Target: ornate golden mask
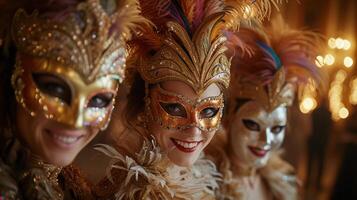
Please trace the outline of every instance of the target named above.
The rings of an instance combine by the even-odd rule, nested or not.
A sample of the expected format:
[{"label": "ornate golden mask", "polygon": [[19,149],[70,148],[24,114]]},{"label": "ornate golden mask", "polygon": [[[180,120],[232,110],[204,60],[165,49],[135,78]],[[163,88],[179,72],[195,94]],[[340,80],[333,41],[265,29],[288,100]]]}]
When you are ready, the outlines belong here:
[{"label": "ornate golden mask", "polygon": [[[28,16],[22,8],[17,11],[13,19],[12,30],[12,36],[18,51],[16,62],[16,68],[12,78],[12,82],[18,102],[32,115],[42,114],[47,118],[76,127],[93,126],[104,129],[109,122],[118,85],[123,80],[125,64],[127,55],[125,45],[126,40],[130,38],[132,25],[141,20],[146,21],[139,17],[138,5],[136,1],[125,1],[125,5],[117,6],[115,11],[109,14],[103,8],[100,0],[89,0],[85,2],[78,4],[75,10],[68,13],[62,18],[47,18],[35,12]],[[70,88],[71,98],[66,102],[62,99],[44,92],[33,78],[37,74],[54,76],[64,82]],[[93,97],[104,92],[112,94],[110,101],[105,107],[90,106],[89,102]],[[117,24],[125,18],[127,23]]]}]

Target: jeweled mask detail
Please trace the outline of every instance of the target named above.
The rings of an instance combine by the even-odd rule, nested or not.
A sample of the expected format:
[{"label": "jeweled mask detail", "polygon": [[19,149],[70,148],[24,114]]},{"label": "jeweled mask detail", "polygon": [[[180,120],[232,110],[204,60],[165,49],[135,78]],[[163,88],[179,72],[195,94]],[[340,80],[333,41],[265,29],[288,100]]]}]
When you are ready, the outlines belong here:
[{"label": "jeweled mask detail", "polygon": [[[151,90],[148,103],[150,103],[149,108],[149,114],[154,121],[158,121],[162,127],[170,129],[184,130],[191,127],[196,127],[204,131],[216,131],[220,126],[220,125],[224,103],[223,100],[223,92],[218,96],[213,97],[209,97],[202,99],[189,99],[181,95],[164,90],[160,85],[158,85]],[[179,111],[172,109],[172,104],[176,107]],[[209,111],[209,113],[205,113],[205,111]]]},{"label": "jeweled mask detail", "polygon": [[[114,99],[119,83],[123,80],[126,57],[125,43],[126,35],[117,31],[112,30],[114,22],[117,17],[118,12],[108,15],[102,8],[99,0],[89,0],[78,5],[75,10],[70,12],[59,18],[49,19],[42,16],[35,12],[28,16],[24,10],[18,10],[13,19],[12,32],[13,39],[18,50],[15,69],[12,78],[12,82],[18,102],[33,116],[39,114],[43,115],[47,118],[79,128],[86,126],[92,126],[104,129],[109,122],[114,103]],[[71,98],[67,102],[60,98],[46,94],[39,86],[34,77],[38,74],[53,75],[65,82],[71,90]],[[105,106],[90,106],[92,97],[104,92],[111,95]]]},{"label": "jeweled mask detail", "polygon": [[124,36],[120,36],[117,32],[111,30],[117,13],[115,13],[110,16],[103,10],[98,0],[88,0],[87,2],[79,4],[74,12],[69,13],[62,19],[51,20],[40,16],[37,12],[27,15],[25,11],[20,8],[14,16],[12,28],[13,39],[18,50],[22,53],[37,57],[46,58],[59,63],[66,67],[71,67],[78,73],[88,82],[92,82],[95,78],[109,74],[116,75],[120,81],[123,80],[126,55]]}]

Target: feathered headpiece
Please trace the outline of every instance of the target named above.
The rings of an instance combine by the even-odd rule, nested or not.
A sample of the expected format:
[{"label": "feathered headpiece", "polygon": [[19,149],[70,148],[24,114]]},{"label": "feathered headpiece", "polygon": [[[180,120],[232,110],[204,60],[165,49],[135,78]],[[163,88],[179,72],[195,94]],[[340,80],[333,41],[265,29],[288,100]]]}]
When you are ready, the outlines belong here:
[{"label": "feathered headpiece", "polygon": [[149,84],[153,84],[168,80],[174,80],[183,81],[194,89],[198,93],[204,91],[208,85],[214,83],[223,88],[228,88],[230,73],[229,67],[231,63],[225,54],[226,48],[225,43],[226,39],[221,30],[236,30],[240,23],[240,19],[244,19],[244,10],[245,6],[253,6],[257,13],[258,18],[267,14],[272,1],[249,1],[197,0],[188,0],[184,1],[172,0],[142,0],[141,3],[143,15],[147,18],[152,21],[155,26],[154,29],[145,29],[141,35],[132,44],[133,57],[131,60],[131,65],[138,69],[142,78]]},{"label": "feathered headpiece", "polygon": [[[255,30],[251,28],[241,28],[239,32],[229,35],[229,40],[230,52],[233,56],[231,73],[232,72],[230,99],[231,102],[236,102],[236,99],[249,99],[258,101],[265,106],[267,110],[272,110],[281,105],[291,105],[295,96],[295,90],[298,86],[302,86],[313,80],[318,85],[322,84],[321,74],[315,64],[315,59],[318,52],[318,48],[321,44],[321,37],[317,34],[310,31],[300,31],[289,29],[280,17],[272,21],[270,28],[263,29],[259,26]],[[242,44],[248,46],[244,49],[241,48]],[[229,106],[233,109],[236,106]]]}]

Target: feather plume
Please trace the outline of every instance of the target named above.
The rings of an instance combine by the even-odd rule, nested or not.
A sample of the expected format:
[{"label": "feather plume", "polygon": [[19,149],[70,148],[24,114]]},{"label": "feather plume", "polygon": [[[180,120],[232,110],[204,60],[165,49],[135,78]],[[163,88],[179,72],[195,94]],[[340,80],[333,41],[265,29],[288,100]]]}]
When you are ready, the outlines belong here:
[{"label": "feather plume", "polygon": [[[229,44],[234,50],[229,53],[234,56],[232,61],[233,71],[235,75],[242,74],[251,78],[260,80],[261,83],[268,84],[273,80],[275,73],[279,70],[276,65],[277,62],[275,56],[278,56],[286,74],[287,80],[293,79],[298,81],[300,83],[307,83],[311,78],[320,86],[323,82],[322,75],[315,64],[315,59],[317,54],[320,50],[321,45],[323,41],[321,35],[310,31],[300,31],[288,28],[280,16],[271,21],[271,27],[263,29],[261,26],[260,31],[249,28],[243,27],[237,32],[229,38]],[[247,45],[250,53],[248,54],[240,49],[241,43]],[[267,51],[268,50],[257,43],[263,43],[271,48],[274,53]],[[235,47],[235,43],[240,44]]]},{"label": "feather plume", "polygon": [[132,33],[135,33],[135,30],[139,27],[143,26],[147,26],[151,27],[151,25],[150,21],[144,18],[141,14],[141,9],[138,1],[136,0],[116,0],[117,5],[116,6],[116,16],[112,30],[113,29],[114,29],[119,33],[124,36],[125,41],[126,40],[130,40],[132,36]]},{"label": "feather plume", "polygon": [[271,14],[273,7],[279,10],[279,5],[282,4],[283,0],[226,0],[225,2],[227,14],[226,14],[225,18],[227,29],[234,31],[238,31],[240,24],[244,21],[249,21],[253,20],[261,21],[267,17],[269,18]]}]

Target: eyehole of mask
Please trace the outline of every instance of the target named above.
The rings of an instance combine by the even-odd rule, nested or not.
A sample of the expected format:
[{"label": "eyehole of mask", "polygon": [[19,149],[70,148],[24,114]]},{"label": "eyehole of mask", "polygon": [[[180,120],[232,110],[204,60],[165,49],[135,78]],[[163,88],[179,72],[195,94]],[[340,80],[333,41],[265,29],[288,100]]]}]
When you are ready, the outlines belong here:
[{"label": "eyehole of mask", "polygon": [[277,125],[279,126],[275,126],[271,128],[271,132],[275,134],[279,134],[281,132],[285,129],[285,125]]},{"label": "eyehole of mask", "polygon": [[177,103],[168,103],[160,102],[160,106],[170,115],[175,116],[186,118],[187,118],[187,114],[185,109],[181,104]]},{"label": "eyehole of mask", "polygon": [[104,108],[109,106],[113,100],[114,96],[114,94],[109,92],[105,93],[103,93],[95,95],[95,96],[90,99],[88,104],[87,107],[98,108]]},{"label": "eyehole of mask", "polygon": [[218,108],[210,107],[203,109],[200,113],[200,118],[202,119],[207,118],[211,118],[217,115],[217,114],[219,110]]},{"label": "eyehole of mask", "polygon": [[249,119],[243,119],[242,121],[244,125],[248,130],[255,131],[260,131],[260,125],[254,121]]},{"label": "eyehole of mask", "polygon": [[59,98],[60,99],[67,104],[70,105],[72,97],[71,90],[67,83],[61,78],[51,74],[39,73],[35,73],[31,75],[35,83],[41,92],[50,96]]}]

